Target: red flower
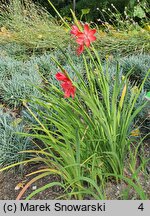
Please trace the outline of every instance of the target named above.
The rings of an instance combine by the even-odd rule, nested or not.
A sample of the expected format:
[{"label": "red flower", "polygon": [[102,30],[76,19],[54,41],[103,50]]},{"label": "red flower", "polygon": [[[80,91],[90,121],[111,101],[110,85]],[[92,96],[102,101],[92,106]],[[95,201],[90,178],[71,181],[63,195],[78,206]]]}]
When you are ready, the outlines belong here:
[{"label": "red flower", "polygon": [[87,47],[89,47],[91,43],[92,42],[96,40],[96,37],[93,35],[96,33],[96,29],[89,29],[89,25],[88,24],[84,24],[84,30],[83,32],[79,31],[78,27],[74,25],[72,26],[71,35],[72,33],[75,37],[76,35],[77,40],[76,38],[76,42],[80,45],[77,50],[77,54],[80,55],[84,50],[84,44]]},{"label": "red flower", "polygon": [[58,72],[55,76],[57,80],[59,80],[61,82],[61,86],[64,91],[64,96],[65,98],[69,98],[71,95],[73,99],[74,98],[76,90],[76,88],[77,87],[73,86],[72,81],[67,77],[68,76],[60,72]]},{"label": "red flower", "polygon": [[93,35],[96,33],[96,29],[89,29],[89,25],[87,24],[85,24],[84,26],[84,30],[83,34],[82,32],[77,35],[77,39],[76,41],[79,45],[83,45],[84,43],[88,48],[90,45],[90,43],[96,40],[96,37]]},{"label": "red flower", "polygon": [[71,98],[74,98],[76,89],[75,86],[74,87],[72,83],[69,79],[69,81],[62,82],[61,86],[63,89],[65,94],[64,95],[65,98],[67,98],[71,96],[73,97]]},{"label": "red flower", "polygon": [[77,54],[80,55],[84,50],[84,45],[83,44],[81,45],[77,48]]},{"label": "red flower", "polygon": [[62,81],[68,81],[69,79],[66,75],[60,72],[58,72],[55,76],[57,80]]},{"label": "red flower", "polygon": [[71,31],[69,32],[75,36],[78,36],[79,33],[81,33],[77,26],[73,25]]}]

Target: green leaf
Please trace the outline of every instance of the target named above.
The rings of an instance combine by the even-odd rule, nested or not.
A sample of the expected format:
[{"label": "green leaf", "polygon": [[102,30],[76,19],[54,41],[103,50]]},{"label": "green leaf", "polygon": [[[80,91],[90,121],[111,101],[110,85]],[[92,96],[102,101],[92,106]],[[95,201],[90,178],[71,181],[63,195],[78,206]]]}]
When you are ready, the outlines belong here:
[{"label": "green leaf", "polygon": [[146,15],[143,9],[138,5],[134,7],[134,15],[133,13],[134,17],[136,17],[141,18],[141,19],[145,17],[146,17]]},{"label": "green leaf", "polygon": [[89,14],[90,10],[89,8],[85,8],[87,9],[82,9],[81,12],[82,12],[82,16],[88,14]]},{"label": "green leaf", "polygon": [[10,124],[14,127],[16,127],[22,122],[22,118],[17,118]]},{"label": "green leaf", "polygon": [[63,188],[64,188],[64,185],[59,182],[53,182],[49,183],[41,187],[35,191],[30,194],[25,200],[29,200],[34,196],[39,193],[47,189],[55,186],[59,186]]},{"label": "green leaf", "polygon": [[144,97],[148,100],[150,100],[150,92],[147,92],[146,96]]}]

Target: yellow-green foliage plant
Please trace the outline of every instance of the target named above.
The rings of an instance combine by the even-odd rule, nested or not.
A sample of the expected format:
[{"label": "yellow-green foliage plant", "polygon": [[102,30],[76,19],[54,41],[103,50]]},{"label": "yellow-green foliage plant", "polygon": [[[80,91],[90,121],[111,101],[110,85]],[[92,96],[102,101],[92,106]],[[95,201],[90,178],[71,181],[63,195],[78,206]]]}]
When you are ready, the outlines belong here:
[{"label": "yellow-green foliage plant", "polygon": [[68,38],[65,28],[60,25],[55,18],[50,15],[45,9],[38,5],[34,4],[32,0],[11,0],[9,4],[4,0],[5,4],[0,4],[0,27],[1,29],[0,42],[5,44],[9,42],[14,42],[21,45],[25,46],[28,50],[44,48],[55,49],[58,43],[62,47],[68,43],[69,36]]}]

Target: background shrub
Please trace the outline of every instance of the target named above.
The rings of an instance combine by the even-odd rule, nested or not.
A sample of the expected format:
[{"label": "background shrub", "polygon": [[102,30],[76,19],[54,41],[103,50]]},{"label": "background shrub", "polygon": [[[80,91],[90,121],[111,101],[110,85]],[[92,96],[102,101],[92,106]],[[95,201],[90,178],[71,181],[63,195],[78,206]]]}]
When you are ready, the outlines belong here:
[{"label": "background shrub", "polygon": [[[139,4],[138,1],[136,0],[100,0],[102,1],[95,0],[89,1],[91,0],[76,0],[75,6],[76,10],[76,16],[80,18],[82,9],[86,9],[88,8],[90,9],[89,13],[84,17],[83,15],[83,20],[85,17],[86,21],[97,21],[97,19],[102,19],[104,22],[102,13],[100,13],[95,9],[99,8],[100,10],[110,8],[112,3],[115,7],[116,7],[119,13],[124,16],[124,10],[127,6],[133,18],[134,13],[134,9],[137,4]],[[56,0],[51,0],[51,1],[57,9],[62,15],[68,18],[69,17],[70,19],[71,15],[70,12],[70,8],[74,9],[73,8],[73,1],[71,0],[60,0],[54,1]],[[140,5],[143,7],[138,8],[137,13],[136,11],[137,16],[135,17],[136,19],[139,18],[138,21],[142,18],[139,11],[143,11],[143,13],[147,11],[145,7],[144,8],[144,4],[147,4],[147,8],[148,8],[149,0],[141,0],[140,3]],[[47,0],[46,1],[38,0],[32,0],[37,3],[38,3],[47,8],[48,11],[54,16],[56,15],[54,11],[50,6]],[[105,20],[108,21],[110,17],[106,14],[105,15]]]}]

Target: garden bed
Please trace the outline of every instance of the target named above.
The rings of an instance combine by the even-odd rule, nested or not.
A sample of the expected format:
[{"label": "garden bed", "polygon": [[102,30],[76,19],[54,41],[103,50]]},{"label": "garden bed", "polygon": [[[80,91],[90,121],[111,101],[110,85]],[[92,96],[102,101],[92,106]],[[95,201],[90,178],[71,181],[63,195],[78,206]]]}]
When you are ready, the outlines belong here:
[{"label": "garden bed", "polygon": [[[39,165],[37,165],[33,164],[35,165],[25,166],[23,168],[22,173],[16,169],[12,169],[8,171],[1,173],[0,174],[0,199],[3,200],[15,200],[17,197],[19,193],[22,188],[21,186],[24,186],[27,182],[31,180],[31,177],[26,177],[25,175],[30,173],[41,168],[43,166]],[[129,185],[122,181],[121,182],[117,184],[113,181],[109,181],[106,185],[106,192],[105,190],[107,200],[134,199],[139,199],[139,198],[135,191]],[[58,197],[63,195],[63,189],[57,186],[52,187],[54,188],[49,188],[44,191],[39,193],[32,198],[32,200],[53,200],[58,198]],[[58,180],[60,181],[59,177],[55,175],[51,176],[49,176],[43,179],[39,180],[31,185],[22,197],[23,200],[31,193],[36,189],[51,182]],[[141,172],[140,174],[139,172],[140,185],[142,185],[144,192],[147,193],[148,199],[150,199],[150,190],[149,192],[150,184],[150,179],[144,175],[145,174]],[[21,188],[19,190],[15,190],[15,189],[17,185]],[[89,196],[87,196],[86,199],[93,199]],[[147,149],[147,154],[149,154],[149,149]],[[150,170],[150,166],[149,164],[149,168]]]},{"label": "garden bed", "polygon": [[[88,199],[150,199],[150,177],[149,179],[150,167],[149,131],[150,119],[149,113],[150,87],[150,46],[149,41],[150,37],[146,14],[144,13],[145,18],[138,23],[133,22],[134,17],[126,18],[122,20],[116,19],[114,23],[102,22],[99,26],[93,23],[79,22],[73,13],[74,24],[65,21],[56,9],[52,6],[59,17],[59,21],[52,17],[46,10],[26,1],[22,4],[19,0],[13,0],[6,9],[3,4],[0,31],[0,166],[0,199],[4,200],[21,199]],[[138,6],[142,8],[139,1]]]}]

